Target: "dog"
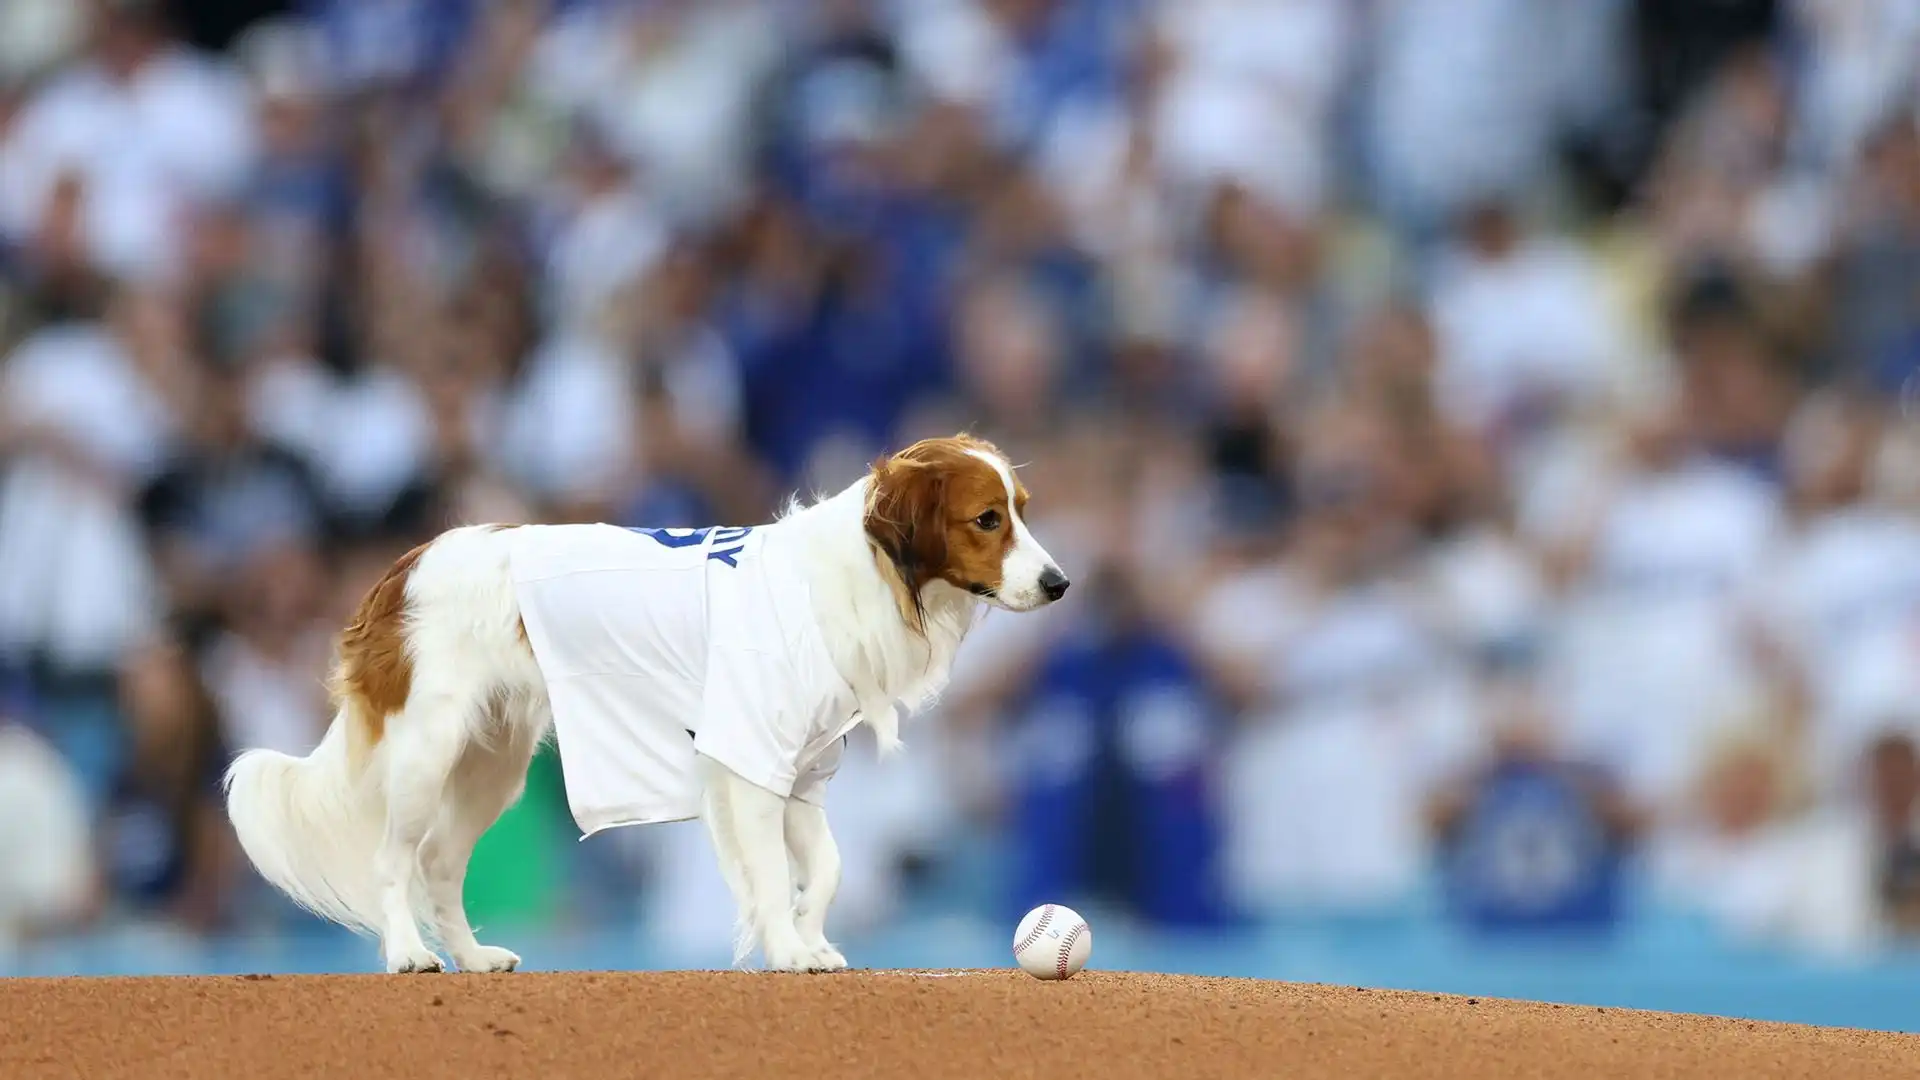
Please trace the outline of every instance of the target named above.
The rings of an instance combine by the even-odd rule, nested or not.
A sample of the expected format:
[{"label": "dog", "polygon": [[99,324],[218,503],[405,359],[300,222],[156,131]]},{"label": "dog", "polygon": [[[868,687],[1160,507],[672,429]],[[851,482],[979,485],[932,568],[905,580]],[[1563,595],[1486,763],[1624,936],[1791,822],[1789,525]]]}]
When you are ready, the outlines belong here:
[{"label": "dog", "polygon": [[642,531],[609,525],[483,525],[454,528],[401,556],[369,591],[340,637],[330,688],[336,713],[321,743],[303,759],[259,748],[238,755],[224,777],[228,813],[245,853],[263,877],[310,912],[379,938],[389,973],[443,971],[435,941],[459,971],[513,971],[519,956],[476,940],[463,906],[464,877],[476,841],[521,794],[532,756],[555,733],[572,813],[581,830],[702,818],[737,910],[736,966],[758,948],[771,971],[831,971],[847,965],[824,931],[842,869],[822,800],[850,729],[868,724],[884,754],[898,747],[899,718],[925,708],[945,685],[956,652],[985,604],[1020,613],[1060,600],[1070,581],[1024,523],[1028,495],[1007,458],[990,443],[966,434],[923,440],[874,462],[865,475],[835,495],[790,505],[765,526]]}]

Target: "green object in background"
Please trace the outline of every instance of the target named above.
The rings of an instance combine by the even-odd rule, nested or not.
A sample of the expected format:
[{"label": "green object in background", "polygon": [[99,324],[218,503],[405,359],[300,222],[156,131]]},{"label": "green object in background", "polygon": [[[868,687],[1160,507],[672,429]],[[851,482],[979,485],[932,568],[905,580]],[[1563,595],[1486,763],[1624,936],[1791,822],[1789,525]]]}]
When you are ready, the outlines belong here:
[{"label": "green object in background", "polygon": [[556,752],[550,742],[533,758],[524,795],[477,843],[466,881],[465,896],[468,918],[475,925],[548,922],[559,910],[563,886],[560,864],[559,823],[568,819],[561,770]]}]

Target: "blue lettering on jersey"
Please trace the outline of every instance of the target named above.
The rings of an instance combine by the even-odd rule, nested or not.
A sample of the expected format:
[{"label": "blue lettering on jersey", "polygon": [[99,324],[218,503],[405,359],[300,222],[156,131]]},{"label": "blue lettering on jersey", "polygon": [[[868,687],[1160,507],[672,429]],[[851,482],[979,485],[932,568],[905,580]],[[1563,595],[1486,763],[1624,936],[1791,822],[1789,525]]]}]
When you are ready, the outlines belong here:
[{"label": "blue lettering on jersey", "polygon": [[721,562],[733,569],[738,567],[737,557],[745,545],[741,542],[753,531],[752,527],[743,526],[692,528],[630,528],[629,530],[648,537],[667,547],[677,549],[699,546],[711,536],[714,545],[707,555],[708,559]]}]

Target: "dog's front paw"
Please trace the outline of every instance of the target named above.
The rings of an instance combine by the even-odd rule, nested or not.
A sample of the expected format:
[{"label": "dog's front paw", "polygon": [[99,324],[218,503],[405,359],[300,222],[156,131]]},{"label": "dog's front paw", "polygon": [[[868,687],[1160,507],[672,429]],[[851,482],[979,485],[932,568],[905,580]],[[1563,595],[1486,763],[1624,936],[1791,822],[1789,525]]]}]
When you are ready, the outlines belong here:
[{"label": "dog's front paw", "polygon": [[848,965],[845,956],[829,942],[821,929],[808,925],[803,921],[800,929],[801,939],[806,950],[810,955],[806,971],[826,972],[845,970]]},{"label": "dog's front paw", "polygon": [[[766,966],[769,971],[802,973],[836,969],[828,966],[829,957],[823,955],[821,950],[808,947],[796,937],[793,941],[776,944],[770,942],[765,949]],[[845,967],[844,958],[840,958],[838,967]]]},{"label": "dog's front paw", "polygon": [[385,959],[388,972],[396,974],[439,973],[444,970],[443,962],[436,954],[424,948],[414,950],[405,950],[387,953]]},{"label": "dog's front paw", "polygon": [[767,965],[769,970],[788,972],[818,973],[846,970],[848,964],[844,955],[830,945],[822,943],[817,946],[802,946],[786,951],[770,950],[767,954]]},{"label": "dog's front paw", "polygon": [[848,966],[847,960],[841,952],[830,945],[824,943],[815,948],[807,970],[815,972],[829,972],[845,970]]},{"label": "dog's front paw", "polygon": [[504,948],[485,945],[478,945],[468,953],[454,957],[455,962],[460,971],[472,973],[497,973],[514,971],[522,960],[518,955]]},{"label": "dog's front paw", "polygon": [[807,972],[813,959],[810,953],[797,950],[791,951],[769,949],[765,955],[766,970],[773,972]]}]

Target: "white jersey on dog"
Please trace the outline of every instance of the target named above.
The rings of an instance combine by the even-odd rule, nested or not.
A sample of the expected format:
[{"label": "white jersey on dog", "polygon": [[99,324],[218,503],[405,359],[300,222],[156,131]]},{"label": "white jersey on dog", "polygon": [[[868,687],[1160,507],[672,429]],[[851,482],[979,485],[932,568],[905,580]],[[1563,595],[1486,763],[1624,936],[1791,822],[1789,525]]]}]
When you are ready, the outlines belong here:
[{"label": "white jersey on dog", "polygon": [[571,814],[585,835],[614,826],[689,819],[699,815],[701,788],[695,773],[696,750],[775,793],[819,803],[839,761],[844,737],[856,722],[854,694],[832,665],[811,608],[807,586],[776,528],[731,527],[694,530],[634,530],[608,525],[521,526],[513,531],[511,573],[526,632],[550,696]]}]

